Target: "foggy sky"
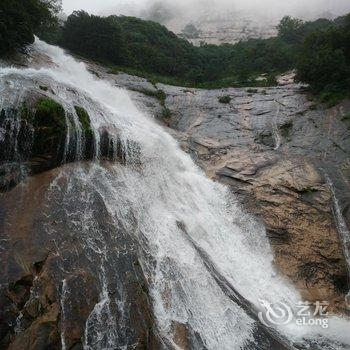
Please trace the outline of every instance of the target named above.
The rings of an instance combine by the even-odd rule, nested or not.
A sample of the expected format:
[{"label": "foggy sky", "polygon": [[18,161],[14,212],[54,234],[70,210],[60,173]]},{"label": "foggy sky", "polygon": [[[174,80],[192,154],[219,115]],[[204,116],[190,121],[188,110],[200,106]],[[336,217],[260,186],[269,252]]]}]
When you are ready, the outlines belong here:
[{"label": "foggy sky", "polygon": [[331,12],[335,15],[340,15],[350,11],[350,0],[63,0],[63,7],[65,12],[69,14],[74,10],[84,9],[87,12],[99,14],[120,14],[142,16],[157,3],[163,5],[177,17],[185,16],[190,17],[202,15],[205,13],[227,13],[227,11],[244,11],[252,14],[256,16],[267,15],[277,17],[281,17],[288,14],[304,18],[312,18],[326,12]]}]

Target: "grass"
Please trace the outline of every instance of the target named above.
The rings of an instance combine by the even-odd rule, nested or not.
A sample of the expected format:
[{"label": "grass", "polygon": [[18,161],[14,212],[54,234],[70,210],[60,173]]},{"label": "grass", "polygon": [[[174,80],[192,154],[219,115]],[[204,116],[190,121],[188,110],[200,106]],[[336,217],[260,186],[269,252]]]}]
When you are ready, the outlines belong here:
[{"label": "grass", "polygon": [[139,92],[147,96],[153,97],[157,99],[162,107],[161,118],[162,119],[167,120],[165,119],[170,119],[171,115],[171,113],[170,109],[166,107],[165,103],[166,99],[167,96],[165,92],[159,89],[155,90],[143,89],[136,89],[138,90],[133,90]]},{"label": "grass", "polygon": [[[161,83],[167,85],[178,86],[188,88],[192,88],[212,90],[218,89],[229,88],[261,87],[269,87],[278,85],[275,75],[285,72],[283,71],[276,71],[272,74],[268,76],[266,80],[255,80],[261,73],[258,74],[252,73],[250,77],[243,81],[236,75],[234,75],[212,81],[198,82],[190,81],[179,77],[165,76],[147,72],[140,68],[136,68],[114,65],[107,61],[89,59],[89,62],[94,62],[107,68],[107,73],[114,74],[124,73],[146,79],[149,82],[154,85]],[[75,55],[76,57],[86,61],[86,57],[79,55]]]},{"label": "grass", "polygon": [[171,112],[169,108],[165,107],[164,106],[162,111],[161,118],[164,119],[169,119],[171,116]]},{"label": "grass", "polygon": [[319,191],[317,189],[310,186],[309,186],[305,188],[304,188],[299,191],[297,191],[301,194],[310,194],[308,195],[315,193]]},{"label": "grass", "polygon": [[329,108],[333,107],[337,104],[343,100],[347,99],[345,98],[350,98],[350,91],[346,90],[340,91],[341,90],[337,91],[325,91],[318,93],[314,93],[316,98],[319,102],[323,103]]},{"label": "grass", "polygon": [[250,88],[245,91],[248,93],[254,94],[258,92],[258,91],[259,90]]},{"label": "grass", "polygon": [[198,88],[211,90],[212,89],[217,89],[235,87],[233,88],[248,87],[263,87],[276,86],[277,84],[275,77],[271,77],[270,79],[260,81],[256,81],[255,75],[253,75],[245,81],[240,81],[237,76],[231,76],[221,79],[213,81],[201,82],[197,82],[189,81],[183,78],[164,76],[146,72],[140,69],[133,68],[122,66],[116,66],[109,64],[101,62],[96,62],[103,65],[108,68],[108,73],[113,74],[125,73],[143,78],[147,80],[154,85],[158,83],[169,85],[185,87],[190,88]]},{"label": "grass", "polygon": [[321,102],[327,104],[325,105],[329,108],[333,107],[345,98],[350,97],[350,91],[335,91],[337,92],[329,91],[325,91],[327,92],[322,92],[318,97]]},{"label": "grass", "polygon": [[313,102],[313,103],[310,107],[311,110],[314,110],[318,108],[320,103],[326,106],[326,108],[329,108],[333,107],[345,99],[350,98],[350,91],[345,89],[346,90],[342,90],[334,91],[330,90],[326,91],[327,90],[321,91],[315,90],[310,87],[305,87],[304,90],[307,94],[306,96],[307,96],[308,101]]},{"label": "grass", "polygon": [[232,98],[230,96],[226,95],[218,97],[218,101],[223,104],[229,104],[231,102]]},{"label": "grass", "polygon": [[135,91],[139,92],[145,95],[156,98],[159,101],[162,106],[164,106],[166,98],[166,96],[165,92],[159,89],[155,90],[157,91],[146,89],[137,89],[133,91]]}]

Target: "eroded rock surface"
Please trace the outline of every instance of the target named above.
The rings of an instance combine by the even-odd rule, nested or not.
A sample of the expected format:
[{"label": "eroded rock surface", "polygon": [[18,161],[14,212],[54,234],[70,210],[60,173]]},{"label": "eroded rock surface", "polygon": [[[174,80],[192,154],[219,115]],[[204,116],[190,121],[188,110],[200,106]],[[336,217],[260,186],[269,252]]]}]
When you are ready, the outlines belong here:
[{"label": "eroded rock surface", "polygon": [[[349,209],[350,188],[348,180],[350,176],[350,124],[346,117],[350,109],[350,103],[346,102],[330,109],[325,109],[310,102],[300,86],[291,84],[274,88],[262,89],[231,89],[219,91],[183,89],[161,85],[157,86],[167,94],[166,105],[171,111],[170,127],[178,131],[178,140],[210,177],[228,185],[241,201],[243,206],[263,220],[276,256],[275,261],[280,270],[298,286],[305,298],[311,301],[326,300],[330,302],[334,311],[345,313],[344,297],[348,290],[348,281],[346,265],[332,210],[334,200],[326,177],[330,178],[340,199],[342,214],[349,227],[350,220]],[[230,96],[233,100],[228,104],[219,103],[220,96]]]},{"label": "eroded rock surface", "polygon": [[[179,142],[182,148],[189,153],[210,178],[228,185],[238,197],[244,207],[263,221],[275,253],[276,266],[295,283],[305,298],[311,301],[326,300],[330,302],[332,311],[346,314],[345,296],[349,289],[348,272],[343,250],[346,246],[339,236],[334,206],[336,200],[346,224],[350,228],[350,124],[349,119],[350,101],[345,101],[335,107],[328,109],[311,101],[303,87],[292,82],[293,72],[279,78],[280,86],[271,88],[206,90],[175,87],[161,84],[151,85],[144,79],[121,74],[110,74],[100,66],[91,65],[91,69],[101,78],[107,79],[116,85],[130,90],[131,96],[138,106],[150,116],[158,119]],[[223,95],[232,98],[228,104],[219,102]],[[165,93],[166,100],[159,100],[159,91]],[[332,196],[331,185],[336,198]]]},{"label": "eroded rock surface", "polygon": [[[167,94],[164,102],[141,93],[145,87],[143,79],[132,79],[133,89],[131,96],[141,108],[169,127],[168,131],[176,137],[182,147],[212,179],[227,184],[238,197],[244,207],[263,221],[275,253],[276,266],[293,281],[307,301],[326,300],[330,302],[332,311],[346,314],[345,296],[349,289],[348,272],[343,250],[347,245],[340,239],[334,207],[336,199],[346,224],[350,228],[350,125],[349,120],[350,102],[346,101],[332,108],[328,109],[311,101],[302,86],[293,83],[289,72],[285,77],[280,77],[281,85],[273,88],[207,90],[182,88],[158,84],[154,88]],[[126,75],[106,75],[119,86],[124,86]],[[231,100],[228,104],[219,101],[221,96],[230,96]],[[169,112],[165,120],[161,108],[166,108]],[[330,185],[334,186],[335,199]],[[107,74],[100,70],[101,77]],[[145,99],[153,102],[144,103]]]},{"label": "eroded rock surface", "polygon": [[116,223],[100,194],[96,191],[78,174],[83,170],[89,171],[91,163],[67,165],[29,178],[25,183],[2,195],[0,206],[1,215],[6,219],[2,221],[0,290],[1,310],[0,347],[18,350],[27,349],[82,349],[84,344],[93,347],[108,348],[110,344],[118,344],[122,347],[138,349],[153,348],[161,348],[157,339],[147,284],[138,259],[139,244],[124,227],[122,223]]}]

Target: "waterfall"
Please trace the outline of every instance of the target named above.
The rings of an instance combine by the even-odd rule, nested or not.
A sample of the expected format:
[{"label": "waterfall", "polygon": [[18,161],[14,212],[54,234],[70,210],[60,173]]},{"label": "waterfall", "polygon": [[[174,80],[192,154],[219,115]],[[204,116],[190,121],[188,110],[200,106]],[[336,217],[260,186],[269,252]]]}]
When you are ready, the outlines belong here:
[{"label": "waterfall", "polygon": [[[335,185],[330,176],[324,170],[324,174],[332,195],[333,207],[333,214],[337,229],[343,249],[344,254],[346,261],[348,273],[348,278],[350,278],[350,232],[346,222],[342,213],[342,209],[337,196],[337,190]],[[346,297],[346,303],[348,308],[350,308],[350,290]]]},{"label": "waterfall", "polygon": [[272,120],[272,132],[275,143],[274,150],[278,150],[280,148],[281,144],[281,138],[277,121],[280,116],[280,113],[281,103],[276,100],[273,101],[276,102],[277,106],[277,110],[275,115]]},{"label": "waterfall", "polygon": [[[158,331],[168,348],[180,348],[174,340],[174,324],[184,324],[201,338],[201,348],[216,350],[249,349],[262,349],[257,332],[275,340],[281,349],[350,349],[349,321],[338,317],[329,317],[329,328],[298,326],[293,321],[270,328],[263,325],[258,318],[258,313],[265,311],[261,300],[271,304],[284,303],[294,310],[302,299],[297,290],[277,272],[273,264],[273,255],[267,239],[264,227],[244,211],[228,188],[207,178],[171,136],[151,118],[139,111],[124,90],[117,88],[110,82],[100,80],[88,72],[87,67],[59,49],[37,40],[34,49],[49,57],[53,64],[48,68],[33,69],[1,68],[0,80],[27,81],[29,85],[36,81],[45,81],[53,91],[51,97],[61,102],[65,109],[73,113],[75,105],[83,107],[91,118],[96,150],[94,160],[88,163],[76,161],[72,172],[68,176],[63,169],[52,183],[52,201],[57,200],[56,194],[61,193],[60,210],[66,211],[72,225],[80,234],[73,238],[81,242],[87,261],[93,261],[98,275],[99,298],[85,324],[84,349],[120,349],[127,334],[123,323],[128,317],[125,286],[118,284],[118,276],[111,275],[122,254],[117,257],[109,249],[104,232],[97,230],[93,218],[95,209],[90,205],[95,197],[104,204],[111,222],[115,227],[115,240],[121,227],[127,231],[134,242],[142,270],[148,281]],[[107,128],[123,151],[125,162],[105,164],[99,157],[101,128]],[[70,293],[75,293],[67,277],[61,283],[61,308],[69,308],[68,298]],[[47,228],[59,250],[63,251],[65,243]],[[79,207],[69,208],[68,198],[75,197],[79,203]],[[62,348],[65,348],[65,335],[70,329],[62,326]],[[65,176],[68,182],[65,190],[61,189],[60,180]],[[112,284],[117,285],[115,296],[108,291]],[[62,257],[62,272],[70,268]],[[20,85],[13,90],[20,91],[27,87]],[[79,141],[76,149],[81,150],[83,141]],[[70,123],[80,125],[74,117]],[[276,149],[280,145],[277,138]],[[81,159],[78,152],[76,159]]]}]

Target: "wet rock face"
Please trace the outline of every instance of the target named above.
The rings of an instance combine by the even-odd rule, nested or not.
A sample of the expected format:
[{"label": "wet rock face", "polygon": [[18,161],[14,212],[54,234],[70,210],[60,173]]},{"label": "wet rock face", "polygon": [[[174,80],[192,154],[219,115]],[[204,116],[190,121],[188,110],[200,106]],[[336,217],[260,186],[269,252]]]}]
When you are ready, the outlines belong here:
[{"label": "wet rock face", "polygon": [[[158,84],[154,87],[145,85],[145,80],[123,74],[117,75],[109,74],[99,66],[91,65],[101,78],[114,81],[116,85],[127,88],[132,87],[131,97],[142,110],[158,119],[179,142],[182,148],[188,152],[209,177],[228,185],[238,197],[244,207],[263,221],[275,253],[275,262],[280,271],[294,282],[305,298],[311,301],[326,300],[330,302],[332,311],[345,313],[344,297],[349,288],[348,274],[334,214],[334,198],[324,175],[331,177],[345,223],[350,227],[350,189],[349,185],[350,171],[350,127],[349,120],[350,102],[346,101],[331,109],[325,109],[309,101],[301,86],[293,84],[293,73],[279,78],[280,86],[272,88],[207,90],[189,89]],[[144,89],[164,92],[167,97],[161,101],[147,93],[141,93]],[[229,103],[219,103],[222,96],[230,97]],[[162,112],[165,107],[168,113],[165,121]]]},{"label": "wet rock face", "polygon": [[[146,349],[166,349],[157,334],[146,278],[139,257],[143,252],[142,242],[138,242],[132,235],[133,228],[116,221],[101,195],[82,173],[92,171],[103,171],[110,161],[124,163],[123,148],[117,137],[119,131],[110,125],[101,126],[98,131],[100,160],[108,161],[98,165],[89,162],[96,154],[96,136],[91,132],[89,112],[74,104],[70,109],[49,90],[31,89],[33,81],[24,82],[25,118],[17,100],[11,100],[1,115],[1,123],[8,117],[13,122],[15,138],[7,139],[9,147],[1,147],[2,181],[8,191],[0,196],[0,348],[21,349],[57,349],[108,348],[111,342],[125,348]],[[188,151],[209,177],[228,185],[248,210],[263,220],[275,253],[276,266],[297,285],[307,300],[328,300],[335,312],[344,312],[344,295],[348,289],[346,266],[332,213],[334,201],[324,172],[333,180],[344,217],[349,222],[349,191],[346,179],[350,176],[349,128],[346,117],[350,107],[345,103],[332,110],[315,109],[295,85],[252,91],[241,89],[210,91],[180,88],[161,85],[155,87],[140,79],[108,75],[100,67],[92,66],[99,76],[122,86],[129,84],[134,90],[131,95],[142,110],[161,119],[165,108],[168,112],[166,122],[184,150]],[[184,349],[205,348],[199,336],[187,325],[173,323],[174,343]],[[78,147],[77,129],[66,127],[78,124],[67,122],[67,113],[75,116],[79,122],[82,147]],[[230,96],[230,103],[219,103],[219,97]],[[67,129],[74,131],[67,148]],[[0,132],[0,144],[11,133]],[[70,99],[75,93],[63,87]],[[140,92],[147,87],[153,94]],[[22,185],[10,188],[25,179]],[[137,145],[131,146],[137,154]],[[19,166],[24,164],[26,172]]]},{"label": "wet rock face", "polygon": [[[350,185],[350,128],[347,116],[350,110],[350,102],[346,101],[332,109],[325,109],[310,102],[302,87],[293,84],[289,73],[284,80],[281,76],[281,86],[275,88],[206,90],[188,89],[157,84],[156,88],[167,94],[163,105],[169,112],[165,122],[158,108],[143,102],[148,97],[132,93],[133,99],[145,110],[170,127],[169,131],[205,172],[208,176],[229,186],[247,210],[262,220],[275,253],[275,266],[298,287],[304,297],[310,301],[327,300],[331,305],[330,311],[345,313],[344,298],[349,289],[348,273],[334,213],[334,198],[325,174],[331,178],[345,223],[350,227]],[[115,79],[116,84],[123,86],[126,77],[106,75],[111,79]],[[137,81],[133,78],[133,90],[142,90],[144,82],[140,80],[140,89],[136,87]],[[222,96],[230,97],[229,103],[219,103]]]},{"label": "wet rock face", "polygon": [[[0,158],[2,171],[1,182],[1,188],[5,190],[10,188],[26,176],[42,172],[56,167],[65,162],[74,161],[77,153],[77,142],[74,144],[67,144],[67,137],[71,126],[69,118],[65,110],[61,104],[53,99],[34,91],[28,93],[21,101],[17,101],[13,104],[6,104],[1,111],[0,127],[2,135],[0,142]],[[87,139],[89,146],[89,150],[86,146],[82,151],[82,158],[91,158],[90,145],[93,144],[93,135],[89,134]],[[89,128],[89,119],[87,115],[85,117],[85,124],[82,124],[84,129]],[[73,135],[77,138],[78,135]],[[82,109],[80,111],[82,115]]]},{"label": "wet rock face", "polygon": [[[330,176],[335,186],[344,218],[350,228],[350,217],[348,213],[350,198],[349,178],[350,130],[344,117],[350,111],[350,104],[346,102],[332,109],[326,110],[311,103],[298,85],[289,84],[275,88],[259,89],[253,92],[247,89],[230,89],[218,91],[187,89],[158,85],[167,95],[166,106],[171,112],[170,126],[177,131],[175,135],[184,149],[188,151],[208,176],[229,186],[249,211],[262,219],[275,252],[276,266],[298,286],[305,298],[311,301],[326,300],[330,302],[332,311],[345,312],[344,297],[348,290],[347,269],[332,210],[334,199],[324,174]],[[219,103],[220,96],[229,96],[232,100],[226,104]]]},{"label": "wet rock face", "polygon": [[99,193],[95,192],[92,187],[76,174],[80,171],[89,171],[91,164],[84,165],[74,164],[64,166],[27,179],[24,186],[19,186],[3,195],[0,201],[0,208],[3,216],[1,233],[2,251],[0,282],[1,287],[0,294],[1,310],[0,347],[12,349],[58,349],[62,347],[69,349],[82,349],[83,345],[93,348],[108,348],[108,343],[138,349],[159,348],[146,281],[138,257],[141,247],[123,226],[124,224],[115,222]]},{"label": "wet rock face", "polygon": [[[76,105],[71,106],[63,105],[62,101],[57,100],[53,91],[47,89],[40,85],[38,89],[32,88],[24,91],[19,99],[9,101],[5,99],[0,114],[0,191],[6,191],[20,182],[28,175],[34,175],[52,169],[62,164],[82,160],[91,160],[97,158],[124,162],[123,148],[118,138],[119,130],[107,125],[99,129],[96,136],[92,128],[89,114],[83,107]],[[16,93],[9,87],[7,94]],[[96,145],[96,139],[100,140],[100,144]],[[25,81],[20,81],[20,84],[25,84]]]}]

